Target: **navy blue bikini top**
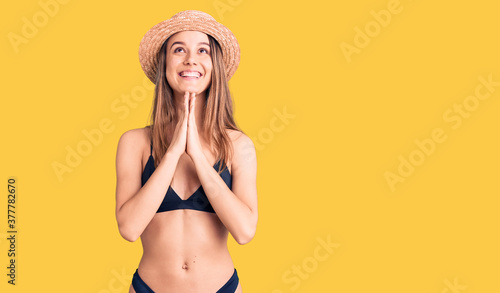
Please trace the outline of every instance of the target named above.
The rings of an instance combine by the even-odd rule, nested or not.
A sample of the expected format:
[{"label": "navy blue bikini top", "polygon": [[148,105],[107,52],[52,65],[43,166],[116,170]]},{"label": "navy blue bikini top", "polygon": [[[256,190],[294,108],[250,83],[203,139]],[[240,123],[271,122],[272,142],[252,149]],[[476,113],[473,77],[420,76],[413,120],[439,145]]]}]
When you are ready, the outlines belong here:
[{"label": "navy blue bikini top", "polygon": [[[215,212],[208,199],[201,185],[190,197],[185,200],[181,199],[175,191],[169,186],[166,194],[157,212],[157,213],[180,209],[189,209],[214,213]],[[155,170],[154,161],[152,154],[152,143],[151,145],[151,153],[143,171],[141,179],[142,187],[145,184]],[[220,175],[228,187],[231,189],[232,185],[232,177],[227,167],[226,166]],[[215,170],[219,169],[220,159],[214,166]]]}]

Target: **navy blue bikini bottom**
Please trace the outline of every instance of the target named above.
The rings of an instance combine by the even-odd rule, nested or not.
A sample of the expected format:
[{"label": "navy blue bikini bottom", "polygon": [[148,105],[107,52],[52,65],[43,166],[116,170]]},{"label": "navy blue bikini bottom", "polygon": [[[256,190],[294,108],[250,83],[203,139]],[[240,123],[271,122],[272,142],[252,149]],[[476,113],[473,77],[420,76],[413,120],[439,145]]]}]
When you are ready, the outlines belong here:
[{"label": "navy blue bikini bottom", "polygon": [[[135,273],[134,273],[132,281],[132,285],[136,293],[154,293],[154,292],[141,278],[138,273],[138,269],[136,269]],[[233,274],[230,278],[216,293],[234,293],[236,290],[238,286],[239,282],[239,280],[236,269],[234,269],[234,273]]]}]

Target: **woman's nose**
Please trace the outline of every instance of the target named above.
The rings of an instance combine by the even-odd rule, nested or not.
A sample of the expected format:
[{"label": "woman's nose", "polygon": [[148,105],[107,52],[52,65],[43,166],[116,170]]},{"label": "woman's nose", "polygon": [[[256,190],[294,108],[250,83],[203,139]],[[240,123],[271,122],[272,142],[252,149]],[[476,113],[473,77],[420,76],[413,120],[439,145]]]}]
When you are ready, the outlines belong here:
[{"label": "woman's nose", "polygon": [[195,58],[195,54],[189,53],[186,56],[185,63],[187,64],[191,64],[196,65],[197,63],[197,62]]}]

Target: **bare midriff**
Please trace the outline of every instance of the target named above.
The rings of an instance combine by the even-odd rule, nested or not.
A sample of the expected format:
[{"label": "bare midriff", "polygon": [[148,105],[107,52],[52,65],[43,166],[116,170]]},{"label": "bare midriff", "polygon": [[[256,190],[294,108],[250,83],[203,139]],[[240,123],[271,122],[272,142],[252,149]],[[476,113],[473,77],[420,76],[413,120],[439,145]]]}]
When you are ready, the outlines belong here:
[{"label": "bare midriff", "polygon": [[161,292],[167,288],[172,292],[215,292],[230,279],[234,271],[234,266],[227,247],[228,231],[215,213],[185,209],[156,213],[141,237],[143,249],[143,255],[138,267],[139,275],[155,292]]}]

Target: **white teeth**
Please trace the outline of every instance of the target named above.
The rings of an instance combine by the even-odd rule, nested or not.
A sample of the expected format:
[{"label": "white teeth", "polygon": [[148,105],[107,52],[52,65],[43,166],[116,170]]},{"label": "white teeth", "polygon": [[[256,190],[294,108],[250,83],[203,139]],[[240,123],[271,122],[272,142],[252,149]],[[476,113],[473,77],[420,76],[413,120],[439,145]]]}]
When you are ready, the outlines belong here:
[{"label": "white teeth", "polygon": [[181,76],[185,77],[186,76],[196,77],[199,78],[200,76],[201,75],[197,72],[183,72],[182,71]]}]

